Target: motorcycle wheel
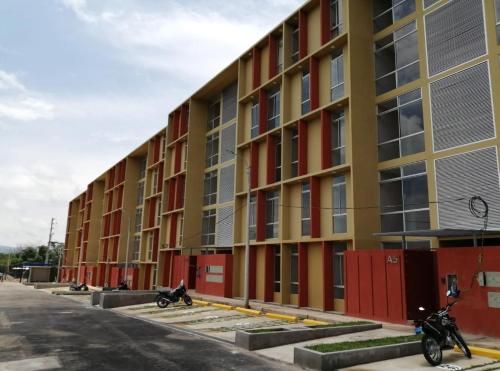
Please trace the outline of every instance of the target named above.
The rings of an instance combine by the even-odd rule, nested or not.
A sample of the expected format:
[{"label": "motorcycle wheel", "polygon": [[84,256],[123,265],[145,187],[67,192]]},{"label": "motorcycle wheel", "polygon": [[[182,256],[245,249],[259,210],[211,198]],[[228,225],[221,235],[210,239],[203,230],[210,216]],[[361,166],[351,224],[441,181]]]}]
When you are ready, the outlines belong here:
[{"label": "motorcycle wheel", "polygon": [[471,353],[467,345],[461,335],[457,332],[453,332],[455,331],[451,332],[451,335],[454,341],[464,354],[467,358],[471,358]]},{"label": "motorcycle wheel", "polygon": [[421,341],[422,348],[423,354],[428,363],[434,366],[441,364],[442,360],[442,351],[439,342],[434,338],[428,335],[424,335]]},{"label": "motorcycle wheel", "polygon": [[169,304],[170,303],[166,298],[159,296],[161,297],[158,297],[156,302],[158,307],[164,309],[162,308],[166,308]]},{"label": "motorcycle wheel", "polygon": [[84,291],[89,291],[88,287],[86,286],[85,286],[81,289]]},{"label": "motorcycle wheel", "polygon": [[192,300],[190,296],[186,294],[183,299],[185,303],[187,306],[191,306],[192,304]]}]

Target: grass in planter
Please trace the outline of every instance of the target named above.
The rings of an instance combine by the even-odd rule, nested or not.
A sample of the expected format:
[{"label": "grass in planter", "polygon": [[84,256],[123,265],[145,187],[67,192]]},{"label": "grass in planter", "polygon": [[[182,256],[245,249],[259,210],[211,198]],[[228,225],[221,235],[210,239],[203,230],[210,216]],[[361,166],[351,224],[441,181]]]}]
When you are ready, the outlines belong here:
[{"label": "grass in planter", "polygon": [[409,342],[418,341],[421,339],[421,335],[412,335],[410,336],[389,337],[387,338],[373,339],[361,341],[343,342],[339,343],[319,344],[308,346],[306,348],[316,351],[324,353],[357,349],[389,345],[405,343]]},{"label": "grass in planter", "polygon": [[373,322],[365,321],[353,321],[349,322],[340,322],[323,325],[311,325],[307,327],[314,328],[328,328],[335,327],[352,326],[359,325],[374,324]]},{"label": "grass in planter", "polygon": [[288,329],[282,328],[260,328],[258,329],[253,329],[245,330],[245,332],[252,333],[264,333],[271,332],[284,331],[288,331]]}]

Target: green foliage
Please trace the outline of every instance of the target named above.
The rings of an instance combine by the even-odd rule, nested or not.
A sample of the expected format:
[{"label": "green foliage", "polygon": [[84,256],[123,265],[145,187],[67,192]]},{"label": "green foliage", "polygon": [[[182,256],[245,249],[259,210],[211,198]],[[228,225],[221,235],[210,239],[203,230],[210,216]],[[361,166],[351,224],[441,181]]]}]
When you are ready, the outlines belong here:
[{"label": "green foliage", "polygon": [[310,346],[306,348],[316,351],[324,353],[356,349],[373,347],[380,346],[397,344],[418,341],[422,338],[418,335],[412,335],[410,336],[388,337],[386,338],[374,339],[359,341],[346,342],[336,343],[318,344]]},{"label": "green foliage", "polygon": [[[0,271],[4,271],[4,269],[9,263],[9,254],[10,256],[10,266],[16,265],[22,263],[41,263],[45,261],[45,256],[47,247],[42,245],[43,246],[29,246],[19,247],[10,253],[0,253]],[[63,248],[63,244],[55,243],[49,251],[49,265],[57,266],[59,257],[59,253]]]}]

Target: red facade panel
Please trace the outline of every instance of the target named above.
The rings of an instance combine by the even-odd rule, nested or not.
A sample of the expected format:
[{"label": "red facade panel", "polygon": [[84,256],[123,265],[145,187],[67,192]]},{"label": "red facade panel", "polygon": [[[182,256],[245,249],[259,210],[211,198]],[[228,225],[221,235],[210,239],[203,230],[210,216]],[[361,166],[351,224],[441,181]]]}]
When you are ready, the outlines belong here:
[{"label": "red facade panel", "polygon": [[180,131],[179,129],[180,136],[181,136],[187,133],[188,129],[189,111],[189,106],[190,105],[184,104],[181,108]]},{"label": "red facade panel", "polygon": [[182,148],[182,143],[178,142],[175,145],[175,153],[174,170],[174,174],[176,174],[181,171],[182,153],[183,146]]},{"label": "red facade panel", "polygon": [[317,58],[311,57],[309,62],[310,80],[310,90],[311,110],[316,110],[319,106],[319,62]]},{"label": "red facade panel", "polygon": [[173,141],[177,139],[178,139],[179,135],[180,127],[180,114],[179,110],[178,110],[174,112],[173,120],[172,139]]},{"label": "red facade panel", "polygon": [[308,165],[307,160],[308,152],[307,154],[308,148],[308,132],[307,123],[301,119],[298,124],[298,139],[299,143],[298,144],[298,175],[301,176],[307,174]]},{"label": "red facade panel", "polygon": [[270,80],[272,78],[278,73],[277,68],[278,63],[277,46],[277,41],[275,37],[271,34],[270,34],[268,38],[269,52],[269,65],[268,72]]},{"label": "red facade panel", "polygon": [[327,43],[330,39],[330,0],[320,0],[320,31],[321,43],[322,45]]},{"label": "red facade panel", "polygon": [[261,83],[261,51],[259,48],[255,47],[252,50],[252,73],[253,71],[252,80],[252,89],[255,89],[259,87]]},{"label": "red facade panel", "polygon": [[182,175],[178,177],[176,191],[176,209],[180,209],[184,207],[184,202],[185,182],[185,177],[186,176]]},{"label": "red facade panel", "polygon": [[173,248],[177,246],[177,214],[172,214],[170,217],[170,231],[169,240],[170,248]]},{"label": "red facade panel", "polygon": [[175,203],[176,182],[176,180],[177,179],[173,178],[169,180],[168,187],[169,187],[168,192],[168,196],[167,211],[170,211],[174,209]]}]

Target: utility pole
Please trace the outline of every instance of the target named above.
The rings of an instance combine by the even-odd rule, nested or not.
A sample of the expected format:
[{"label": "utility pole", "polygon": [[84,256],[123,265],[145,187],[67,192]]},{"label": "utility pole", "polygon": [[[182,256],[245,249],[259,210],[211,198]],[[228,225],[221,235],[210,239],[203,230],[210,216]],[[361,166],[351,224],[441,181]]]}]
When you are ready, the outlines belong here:
[{"label": "utility pole", "polygon": [[131,218],[129,214],[128,218],[128,222],[127,239],[126,253],[125,262],[125,266],[124,281],[126,281],[128,286],[128,279],[127,281],[128,273],[128,258],[129,252],[130,238],[131,222]]},{"label": "utility pole", "polygon": [[244,307],[249,309],[249,269],[250,247],[250,235],[249,231],[250,221],[250,210],[251,188],[251,181],[250,176],[251,178],[250,166],[247,166],[247,177],[248,181],[247,196],[247,223],[248,225],[246,237],[245,254],[244,277]]},{"label": "utility pole", "polygon": [[59,244],[58,251],[59,255],[58,256],[58,266],[56,280],[57,284],[59,281],[61,265],[61,261],[64,249],[63,244]]},{"label": "utility pole", "polygon": [[45,264],[48,265],[49,251],[51,244],[52,240],[54,223],[55,219],[53,218],[52,217],[51,221],[49,237],[48,242],[45,259]]}]

